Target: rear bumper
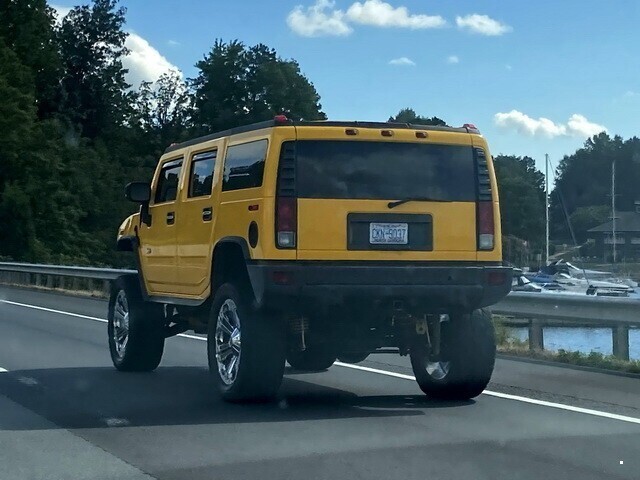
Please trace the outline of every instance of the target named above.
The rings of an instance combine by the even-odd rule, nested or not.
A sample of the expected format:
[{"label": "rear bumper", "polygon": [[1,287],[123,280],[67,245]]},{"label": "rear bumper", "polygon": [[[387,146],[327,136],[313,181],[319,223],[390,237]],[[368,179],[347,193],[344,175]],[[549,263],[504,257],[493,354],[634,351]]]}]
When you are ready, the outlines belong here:
[{"label": "rear bumper", "polygon": [[469,311],[494,304],[507,295],[511,289],[512,269],[508,267],[477,264],[450,264],[444,265],[414,264],[367,264],[355,262],[256,262],[248,265],[249,275],[258,306],[269,309],[293,311],[299,313],[312,312],[349,302],[361,308],[401,308],[411,311],[430,313],[457,311]]}]

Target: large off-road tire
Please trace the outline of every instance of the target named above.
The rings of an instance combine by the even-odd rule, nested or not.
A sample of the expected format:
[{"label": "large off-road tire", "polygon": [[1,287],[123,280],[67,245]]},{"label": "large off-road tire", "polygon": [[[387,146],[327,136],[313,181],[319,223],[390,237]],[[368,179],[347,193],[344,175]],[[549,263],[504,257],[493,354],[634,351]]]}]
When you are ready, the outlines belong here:
[{"label": "large off-road tire", "polygon": [[151,371],[157,368],[162,358],[165,339],[165,325],[162,305],[143,301],[138,278],[132,275],[121,277],[114,282],[110,297],[108,311],[108,334],[110,354],[114,365],[119,371]]},{"label": "large off-road tire", "polygon": [[481,308],[468,315],[451,315],[448,321],[441,322],[441,346],[440,361],[430,362],[428,348],[424,341],[418,341],[411,349],[410,356],[415,377],[421,389],[426,395],[434,398],[452,400],[466,400],[478,396],[486,387],[490,380],[494,367],[496,350],[494,329],[490,312]]},{"label": "large off-road tire", "polygon": [[324,345],[312,345],[301,351],[290,351],[287,356],[288,363],[297,370],[306,371],[316,371],[325,370],[332,366],[336,360],[336,353],[331,348]]},{"label": "large off-road tire", "polygon": [[227,282],[217,289],[211,307],[208,330],[208,359],[210,371],[214,378],[223,399],[232,402],[245,401],[268,400],[276,395],[283,378],[286,350],[286,331],[283,324],[280,320],[253,308],[249,293]]}]

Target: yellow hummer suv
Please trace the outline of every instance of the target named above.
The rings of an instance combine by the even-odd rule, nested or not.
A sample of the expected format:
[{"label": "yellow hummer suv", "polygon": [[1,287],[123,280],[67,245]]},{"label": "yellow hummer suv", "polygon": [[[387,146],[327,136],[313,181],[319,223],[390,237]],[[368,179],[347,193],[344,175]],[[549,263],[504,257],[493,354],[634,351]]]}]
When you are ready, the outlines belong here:
[{"label": "yellow hummer suv", "polygon": [[456,128],[387,123],[293,121],[278,115],[274,120],[220,132],[169,147],[159,161],[152,183],[133,182],[126,186],[126,198],[140,204],[140,212],[124,220],[116,238],[119,250],[135,252],[139,274],[123,276],[115,282],[109,304],[109,345],[115,368],[125,371],[149,371],[159,366],[166,338],[188,330],[207,334],[209,367],[223,398],[233,401],[274,397],[282,381],[285,361],[298,370],[323,370],[337,361],[356,363],[382,348],[409,355],[420,389],[433,398],[466,399],[479,395],[489,382],[495,359],[495,339],[490,313],[486,309],[509,293],[512,270],[502,266],[500,216],[495,176],[488,145],[473,125]]}]

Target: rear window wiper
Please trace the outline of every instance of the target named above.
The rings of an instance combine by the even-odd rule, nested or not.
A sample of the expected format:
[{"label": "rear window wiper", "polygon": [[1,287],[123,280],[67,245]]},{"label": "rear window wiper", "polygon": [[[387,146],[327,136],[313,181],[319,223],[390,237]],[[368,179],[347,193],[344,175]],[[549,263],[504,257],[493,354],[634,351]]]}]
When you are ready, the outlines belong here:
[{"label": "rear window wiper", "polygon": [[391,202],[388,203],[388,208],[391,209],[406,203],[415,201],[420,202],[451,202],[451,200],[433,198],[429,197],[410,197]]}]

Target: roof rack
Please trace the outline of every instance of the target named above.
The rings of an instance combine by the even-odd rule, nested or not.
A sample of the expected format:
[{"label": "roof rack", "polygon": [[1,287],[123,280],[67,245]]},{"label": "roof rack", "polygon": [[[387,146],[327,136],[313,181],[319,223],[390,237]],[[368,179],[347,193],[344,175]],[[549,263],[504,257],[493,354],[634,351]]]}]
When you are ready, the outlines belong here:
[{"label": "roof rack", "polygon": [[409,129],[466,133],[480,133],[474,128],[470,128],[466,125],[463,127],[456,127],[424,125],[405,123],[381,122],[343,121],[330,121],[326,120],[314,121],[296,121],[288,119],[283,119],[283,116],[277,116],[276,119],[272,120],[255,123],[230,129],[195,138],[181,143],[173,144],[166,149],[164,153],[169,153],[186,147],[228,136],[268,128],[279,126],[324,127],[347,127],[393,129]]}]

